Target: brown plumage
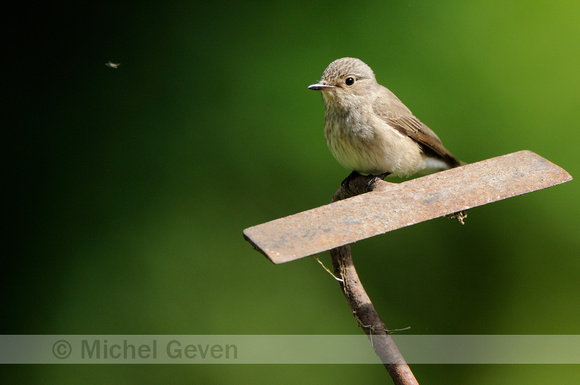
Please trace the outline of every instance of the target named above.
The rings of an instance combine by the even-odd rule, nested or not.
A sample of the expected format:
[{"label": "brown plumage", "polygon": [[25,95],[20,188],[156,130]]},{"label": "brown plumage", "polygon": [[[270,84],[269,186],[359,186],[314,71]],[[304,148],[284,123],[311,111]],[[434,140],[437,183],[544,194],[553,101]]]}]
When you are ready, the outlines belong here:
[{"label": "brown plumage", "polygon": [[407,176],[422,172],[431,172],[456,167],[461,164],[444,146],[436,134],[413,115],[411,111],[389,90],[378,83],[371,68],[359,59],[351,58],[344,58],[333,61],[325,70],[320,82],[309,86],[309,89],[322,91],[325,108],[325,120],[324,131],[328,146],[334,157],[346,168],[364,174],[376,175],[388,173],[400,176]]}]

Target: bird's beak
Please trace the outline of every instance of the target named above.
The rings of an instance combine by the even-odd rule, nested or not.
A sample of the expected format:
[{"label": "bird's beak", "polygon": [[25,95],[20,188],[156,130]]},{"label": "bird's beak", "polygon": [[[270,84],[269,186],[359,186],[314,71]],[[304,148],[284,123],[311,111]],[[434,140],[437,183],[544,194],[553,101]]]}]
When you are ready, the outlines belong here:
[{"label": "bird's beak", "polygon": [[328,90],[332,88],[335,88],[335,86],[329,85],[327,84],[318,83],[307,86],[309,87],[307,88],[311,90],[323,91]]}]

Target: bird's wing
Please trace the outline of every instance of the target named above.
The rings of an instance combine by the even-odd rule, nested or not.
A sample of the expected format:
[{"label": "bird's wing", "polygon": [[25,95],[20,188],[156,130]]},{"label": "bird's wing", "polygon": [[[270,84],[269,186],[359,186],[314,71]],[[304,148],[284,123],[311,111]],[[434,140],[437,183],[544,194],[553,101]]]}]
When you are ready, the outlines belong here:
[{"label": "bird's wing", "polygon": [[441,141],[435,133],[427,126],[414,116],[408,108],[391,92],[385,89],[389,93],[388,97],[384,97],[384,94],[376,98],[373,104],[373,109],[376,115],[377,115],[391,126],[396,129],[402,134],[410,137],[423,146],[434,151],[452,167],[460,166],[460,162],[444,147]]}]

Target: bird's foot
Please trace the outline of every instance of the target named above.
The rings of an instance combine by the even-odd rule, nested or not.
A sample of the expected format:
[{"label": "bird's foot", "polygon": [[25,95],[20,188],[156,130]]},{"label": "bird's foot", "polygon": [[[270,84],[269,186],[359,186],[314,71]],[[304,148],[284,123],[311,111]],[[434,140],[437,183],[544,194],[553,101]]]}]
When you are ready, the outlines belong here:
[{"label": "bird's foot", "polygon": [[377,175],[362,175],[354,170],[349,176],[342,181],[341,186],[345,191],[349,192],[353,195],[356,195],[373,190],[375,185],[378,181],[383,179],[391,173],[385,173]]},{"label": "bird's foot", "polygon": [[369,187],[373,187],[374,189],[374,185],[380,180],[384,180],[390,173],[388,172],[386,172],[381,174],[375,175],[368,175],[369,179],[368,183]]},{"label": "bird's foot", "polygon": [[390,173],[386,173],[377,175],[362,175],[355,171],[353,171],[350,175],[341,182],[341,187],[337,191],[333,197],[333,202],[351,197],[357,195],[372,191],[376,186],[377,181],[384,179]]}]

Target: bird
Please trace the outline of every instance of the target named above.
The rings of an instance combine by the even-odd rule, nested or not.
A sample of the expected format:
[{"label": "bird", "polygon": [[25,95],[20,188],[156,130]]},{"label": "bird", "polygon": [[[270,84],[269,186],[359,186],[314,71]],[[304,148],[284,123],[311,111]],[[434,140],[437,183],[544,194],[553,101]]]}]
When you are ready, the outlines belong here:
[{"label": "bird", "polygon": [[437,135],[423,123],[388,89],[378,83],[372,69],[359,58],[345,57],[332,61],[324,71],[320,81],[310,85],[307,89],[321,91],[325,108],[324,135],[329,149],[333,156],[344,168],[363,175],[380,175],[382,179],[388,175],[407,177],[417,174],[425,174],[457,167],[463,164],[450,151],[445,148]]}]

